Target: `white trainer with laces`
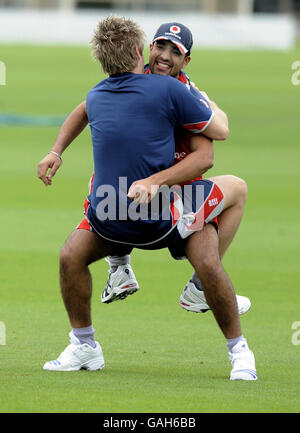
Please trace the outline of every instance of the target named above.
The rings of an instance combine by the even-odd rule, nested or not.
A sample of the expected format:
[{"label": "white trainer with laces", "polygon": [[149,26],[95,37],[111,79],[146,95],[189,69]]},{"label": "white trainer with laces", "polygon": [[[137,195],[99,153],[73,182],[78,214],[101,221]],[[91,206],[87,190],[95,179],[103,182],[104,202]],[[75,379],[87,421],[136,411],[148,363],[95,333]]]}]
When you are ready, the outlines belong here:
[{"label": "white trainer with laces", "polygon": [[101,347],[97,341],[96,343],[96,347],[94,348],[87,344],[80,344],[79,339],[73,335],[72,330],[69,334],[70,343],[57,359],[45,363],[43,367],[44,370],[61,371],[77,371],[81,369],[84,369],[92,371],[95,370],[100,370],[104,368],[105,364]]},{"label": "white trainer with laces", "polygon": [[[209,305],[208,305],[203,291],[197,289],[196,285],[191,281],[189,281],[181,294],[179,303],[182,308],[188,311],[199,313],[204,313],[210,309]],[[236,295],[237,303],[238,307],[238,311],[240,315],[246,313],[250,309],[251,305],[249,298],[240,295]]]},{"label": "white trainer with laces", "polygon": [[114,273],[109,272],[109,277],[105,287],[102,293],[101,298],[102,303],[109,303],[114,301],[121,300],[125,299],[128,295],[132,295],[134,293],[139,290],[139,286],[131,266],[129,264],[125,265],[119,265],[117,269]]},{"label": "white trainer with laces", "polygon": [[249,348],[245,341],[240,341],[233,347],[231,351],[228,352],[229,360],[231,361],[232,367],[230,378],[230,380],[245,380],[250,381],[257,380],[257,374],[255,364],[255,360],[253,352]]}]

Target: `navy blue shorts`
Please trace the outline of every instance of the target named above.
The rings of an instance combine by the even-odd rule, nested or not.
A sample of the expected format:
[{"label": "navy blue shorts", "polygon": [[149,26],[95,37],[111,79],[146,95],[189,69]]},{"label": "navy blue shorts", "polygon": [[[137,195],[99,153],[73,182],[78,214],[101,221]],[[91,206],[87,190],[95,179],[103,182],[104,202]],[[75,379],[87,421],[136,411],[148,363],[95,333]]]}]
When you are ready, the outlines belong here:
[{"label": "navy blue shorts", "polygon": [[[176,259],[180,259],[185,258],[185,246],[187,238],[192,234],[202,229],[205,224],[213,223],[218,230],[218,215],[222,212],[224,205],[224,199],[221,191],[216,184],[209,180],[203,179],[184,186],[178,189],[178,194],[170,207],[171,218],[167,221],[157,221],[149,223],[144,221],[113,221],[107,222],[98,220],[93,213],[88,199],[86,199],[85,204],[84,218],[76,228],[92,231],[110,243],[117,255],[130,254],[133,248],[148,250],[152,250],[168,248],[172,256]],[[202,191],[202,198],[198,201],[199,191]],[[184,194],[182,189],[185,188]]]}]

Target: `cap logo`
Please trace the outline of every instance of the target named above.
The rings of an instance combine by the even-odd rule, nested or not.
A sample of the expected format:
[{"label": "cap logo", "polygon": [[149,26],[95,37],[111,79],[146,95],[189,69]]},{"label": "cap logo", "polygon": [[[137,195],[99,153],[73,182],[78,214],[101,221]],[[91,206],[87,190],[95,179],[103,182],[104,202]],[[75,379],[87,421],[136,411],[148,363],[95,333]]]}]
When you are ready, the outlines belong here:
[{"label": "cap logo", "polygon": [[180,33],[181,30],[180,27],[173,25],[175,26],[171,26],[170,29],[171,32],[176,34]]}]

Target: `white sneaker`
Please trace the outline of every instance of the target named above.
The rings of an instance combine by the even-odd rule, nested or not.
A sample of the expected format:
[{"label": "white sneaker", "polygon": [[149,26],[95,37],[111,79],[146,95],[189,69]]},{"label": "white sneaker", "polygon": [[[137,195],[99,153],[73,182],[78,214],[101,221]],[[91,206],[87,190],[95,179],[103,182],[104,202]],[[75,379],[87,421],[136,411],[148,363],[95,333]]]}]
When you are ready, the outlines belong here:
[{"label": "white sneaker", "polygon": [[102,293],[101,298],[102,303],[108,303],[119,300],[125,299],[128,295],[132,295],[134,293],[139,290],[139,286],[131,266],[128,264],[126,265],[119,265],[117,269],[114,273],[109,273],[109,277],[106,285]]},{"label": "white sneaker", "polygon": [[81,369],[92,370],[99,370],[103,369],[105,365],[102,351],[101,347],[97,341],[96,343],[96,347],[94,348],[87,344],[80,344],[79,339],[73,335],[72,330],[69,334],[70,343],[57,359],[45,363],[43,367],[44,370],[62,371],[77,371]]},{"label": "white sneaker", "polygon": [[[209,305],[208,305],[203,291],[197,289],[196,285],[191,281],[189,281],[181,294],[179,303],[182,308],[186,310],[198,313],[204,313],[210,309]],[[250,309],[251,305],[249,298],[242,296],[236,295],[237,303],[238,307],[238,311],[240,315],[246,313]]]},{"label": "white sneaker", "polygon": [[245,341],[239,341],[233,348],[229,353],[228,351],[229,360],[231,361],[232,367],[230,378],[230,380],[257,380],[257,375],[256,371],[254,354],[249,348]]}]

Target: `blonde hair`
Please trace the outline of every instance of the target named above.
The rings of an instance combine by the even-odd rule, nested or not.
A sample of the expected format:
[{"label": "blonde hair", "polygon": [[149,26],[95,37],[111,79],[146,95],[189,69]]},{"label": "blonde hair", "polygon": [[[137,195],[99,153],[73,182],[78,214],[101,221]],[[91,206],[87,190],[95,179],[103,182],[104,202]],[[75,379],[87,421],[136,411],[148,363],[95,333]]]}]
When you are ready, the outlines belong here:
[{"label": "blonde hair", "polygon": [[144,48],[145,35],[142,29],[134,22],[123,17],[114,16],[110,16],[98,23],[91,42],[93,56],[100,62],[104,72],[110,75],[119,73],[130,72],[137,66],[138,58],[136,51],[137,46],[141,55]]}]

